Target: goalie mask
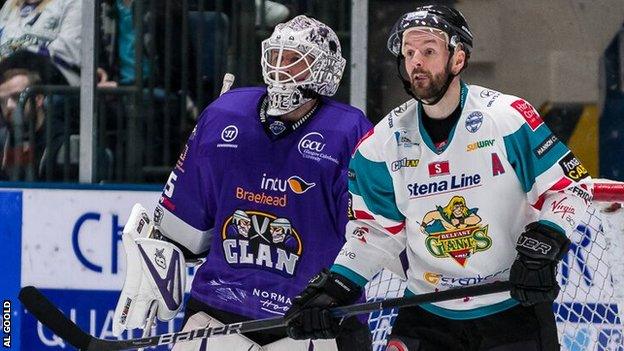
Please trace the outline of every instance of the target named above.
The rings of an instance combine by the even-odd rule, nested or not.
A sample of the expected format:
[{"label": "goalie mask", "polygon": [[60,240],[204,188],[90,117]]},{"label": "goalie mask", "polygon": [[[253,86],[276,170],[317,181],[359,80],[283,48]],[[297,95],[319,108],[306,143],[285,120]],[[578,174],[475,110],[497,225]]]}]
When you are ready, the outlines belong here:
[{"label": "goalie mask", "polygon": [[273,116],[279,116],[291,112],[319,95],[331,96],[336,93],[347,61],[341,56],[341,47],[337,36],[332,29],[315,19],[300,15],[285,23],[277,25],[271,36],[262,42],[262,57],[261,62],[264,81],[267,85],[269,103],[266,113]]}]

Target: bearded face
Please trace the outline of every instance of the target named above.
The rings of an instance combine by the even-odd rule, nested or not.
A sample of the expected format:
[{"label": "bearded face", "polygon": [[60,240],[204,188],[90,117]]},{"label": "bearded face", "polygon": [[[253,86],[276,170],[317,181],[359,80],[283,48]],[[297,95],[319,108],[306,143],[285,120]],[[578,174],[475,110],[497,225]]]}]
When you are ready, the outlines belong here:
[{"label": "bearded face", "polygon": [[443,90],[447,80],[451,74],[448,64],[450,52],[448,49],[448,36],[443,32],[429,28],[415,28],[405,32],[403,37],[402,52],[404,59],[404,68],[409,77],[412,93],[420,100],[426,101],[435,99]]},{"label": "bearded face", "polygon": [[421,68],[416,68],[410,76],[411,89],[414,95],[419,99],[425,101],[431,101],[441,93],[448,78],[450,73],[446,66],[443,72],[433,73]]}]

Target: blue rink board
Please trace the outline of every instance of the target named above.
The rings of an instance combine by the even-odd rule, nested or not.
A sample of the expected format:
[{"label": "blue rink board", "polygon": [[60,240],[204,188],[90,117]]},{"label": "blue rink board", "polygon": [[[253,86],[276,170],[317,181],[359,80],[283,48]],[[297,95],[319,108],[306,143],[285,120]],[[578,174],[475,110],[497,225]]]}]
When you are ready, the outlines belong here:
[{"label": "blue rink board", "polygon": [[[20,350],[20,313],[18,313],[20,304],[17,298],[19,291],[21,279],[21,240],[22,218],[22,191],[0,191],[0,241],[2,249],[2,253],[0,261],[0,269],[2,276],[0,287],[0,296],[2,300],[3,312],[3,316],[10,311],[10,332],[6,335],[3,327],[1,335],[3,349]],[[3,324],[7,322],[3,319]]]},{"label": "blue rink board", "polygon": [[[52,301],[66,316],[70,316],[83,330],[97,337],[112,340],[117,340],[112,335],[112,320],[115,306],[120,293],[115,291],[71,290],[41,289],[42,293]],[[23,314],[21,324],[21,350],[76,350],[54,335],[49,329],[39,325],[35,318],[21,307],[21,311]],[[170,333],[181,329],[182,313],[179,313],[172,323],[159,322],[156,329],[156,334]],[[132,338],[141,338],[141,329],[135,329]],[[167,346],[163,345],[155,348],[148,348],[148,350],[169,350]],[[125,331],[120,338],[128,340],[128,335]]]}]

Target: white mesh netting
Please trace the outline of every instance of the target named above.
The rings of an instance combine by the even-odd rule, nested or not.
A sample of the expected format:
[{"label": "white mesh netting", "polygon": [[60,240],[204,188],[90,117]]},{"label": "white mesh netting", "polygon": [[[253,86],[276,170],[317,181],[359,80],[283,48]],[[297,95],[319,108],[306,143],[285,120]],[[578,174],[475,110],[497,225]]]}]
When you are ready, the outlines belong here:
[{"label": "white mesh netting", "polygon": [[[554,306],[562,350],[574,351],[595,350],[624,351],[624,330],[622,324],[624,296],[624,210],[617,201],[624,201],[624,185],[620,183],[606,182],[595,183],[594,206],[589,209],[584,220],[570,238],[572,244],[568,253],[561,263],[558,274],[561,291]],[[403,296],[405,283],[395,275],[384,270],[371,280],[366,287],[366,294],[369,301]],[[373,334],[373,350],[380,351],[385,350],[386,338],[397,314],[397,309],[372,312],[369,317],[369,325]]]}]

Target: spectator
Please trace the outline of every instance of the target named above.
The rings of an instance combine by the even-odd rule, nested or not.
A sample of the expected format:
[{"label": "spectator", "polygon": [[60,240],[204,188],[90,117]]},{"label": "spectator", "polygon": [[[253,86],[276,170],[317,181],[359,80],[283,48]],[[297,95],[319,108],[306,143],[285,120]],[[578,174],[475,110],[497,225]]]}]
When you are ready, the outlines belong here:
[{"label": "spectator", "polygon": [[[3,143],[0,147],[1,162],[0,173],[0,179],[4,180],[13,179],[41,180],[46,177],[46,167],[52,167],[53,178],[59,178],[55,168],[56,162],[56,156],[63,142],[62,124],[54,117],[51,122],[51,140],[46,139],[45,107],[46,99],[44,95],[38,94],[33,97],[34,103],[27,102],[24,107],[21,124],[16,116],[20,94],[27,88],[41,83],[40,73],[23,68],[9,68],[0,72],[0,139]],[[30,173],[32,169],[28,166],[33,164],[34,172]],[[46,161],[51,158],[51,162]]]},{"label": "spectator", "polygon": [[[134,25],[134,0],[103,0],[101,10],[101,45],[100,66],[97,71],[99,87],[115,87],[119,85],[133,85],[136,79],[135,68],[136,59],[135,54],[136,32]],[[143,17],[144,34],[141,42],[143,46],[144,57],[143,66],[143,74],[146,78],[151,72],[149,60],[155,58],[155,53],[151,52],[148,43],[150,39],[147,20],[150,15],[148,11]]]},{"label": "spectator", "polygon": [[0,10],[0,60],[3,60],[17,52],[24,50],[43,57],[60,72],[69,85],[79,85],[81,38],[81,0],[8,0]]}]

